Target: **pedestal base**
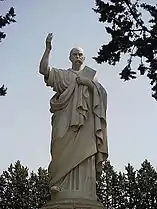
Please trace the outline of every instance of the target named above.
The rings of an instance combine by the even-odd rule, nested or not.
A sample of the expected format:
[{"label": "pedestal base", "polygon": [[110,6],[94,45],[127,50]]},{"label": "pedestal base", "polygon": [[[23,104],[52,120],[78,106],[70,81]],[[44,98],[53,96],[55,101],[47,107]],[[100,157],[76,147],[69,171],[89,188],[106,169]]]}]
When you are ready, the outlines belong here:
[{"label": "pedestal base", "polygon": [[57,200],[57,199],[52,200],[43,206],[41,209],[104,209],[103,205],[99,202],[94,200],[83,199],[73,198],[67,198],[65,199],[61,199]]}]

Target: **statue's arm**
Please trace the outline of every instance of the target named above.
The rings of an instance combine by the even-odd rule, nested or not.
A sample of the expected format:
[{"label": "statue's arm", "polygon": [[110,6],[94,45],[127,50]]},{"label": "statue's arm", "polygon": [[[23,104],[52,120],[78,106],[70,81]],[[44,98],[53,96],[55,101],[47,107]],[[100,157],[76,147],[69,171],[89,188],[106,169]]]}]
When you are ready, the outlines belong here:
[{"label": "statue's arm", "polygon": [[49,59],[50,51],[46,49],[45,49],[44,53],[40,62],[39,71],[42,75],[45,75],[43,76],[47,79],[49,75]]},{"label": "statue's arm", "polygon": [[51,44],[52,38],[52,33],[49,33],[46,39],[46,48],[40,62],[39,69],[39,73],[45,76],[43,77],[46,79],[48,79],[49,75],[49,60],[50,52],[52,48]]}]

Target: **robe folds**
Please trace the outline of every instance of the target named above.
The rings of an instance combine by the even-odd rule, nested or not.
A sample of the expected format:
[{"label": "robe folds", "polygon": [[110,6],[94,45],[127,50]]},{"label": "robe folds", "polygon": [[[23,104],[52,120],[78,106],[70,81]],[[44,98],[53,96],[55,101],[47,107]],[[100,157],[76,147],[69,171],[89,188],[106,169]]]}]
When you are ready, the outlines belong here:
[{"label": "robe folds", "polygon": [[93,81],[94,86],[92,90],[87,86],[80,85],[75,81],[80,72],[73,71],[72,69],[64,70],[53,68],[49,71],[48,79],[45,79],[46,85],[52,87],[56,94],[50,99],[50,111],[52,114],[52,127],[51,152],[52,158],[48,169],[50,177],[50,182],[51,186],[56,185],[61,185],[63,189],[74,190],[79,190],[84,187],[82,181],[86,181],[86,189],[91,190],[96,186],[91,187],[93,178],[96,178],[96,173],[101,171],[101,163],[108,157],[107,134],[106,112],[107,104],[107,93],[100,83]]}]

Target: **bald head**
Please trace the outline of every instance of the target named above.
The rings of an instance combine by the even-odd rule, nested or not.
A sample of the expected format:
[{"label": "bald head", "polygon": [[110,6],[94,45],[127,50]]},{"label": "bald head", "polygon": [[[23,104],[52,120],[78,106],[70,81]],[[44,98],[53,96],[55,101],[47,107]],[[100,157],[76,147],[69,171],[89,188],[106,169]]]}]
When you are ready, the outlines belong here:
[{"label": "bald head", "polygon": [[75,53],[79,53],[78,52],[83,54],[84,56],[84,50],[80,47],[74,47],[76,48],[72,48],[70,52],[70,56]]},{"label": "bald head", "polygon": [[72,63],[72,65],[73,69],[78,70],[79,70],[85,59],[84,54],[84,52],[82,48],[78,47],[77,48],[73,48],[70,52],[69,58]]}]

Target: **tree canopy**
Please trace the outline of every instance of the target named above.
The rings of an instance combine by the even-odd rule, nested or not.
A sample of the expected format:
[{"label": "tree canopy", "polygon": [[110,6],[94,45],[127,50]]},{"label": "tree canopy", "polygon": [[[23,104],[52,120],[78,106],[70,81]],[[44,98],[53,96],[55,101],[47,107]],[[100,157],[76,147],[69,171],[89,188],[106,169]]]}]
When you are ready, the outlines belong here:
[{"label": "tree canopy", "polygon": [[[106,209],[149,209],[147,208],[156,209],[157,207],[157,171],[151,164],[147,159],[141,165],[141,166],[137,171],[129,163],[125,168],[125,172],[117,172],[114,168],[109,161],[103,165],[103,169],[102,174],[96,183],[97,187],[97,194],[99,201],[101,201]],[[33,208],[39,209],[48,201],[50,200],[49,183],[49,178],[47,170],[40,168],[38,169],[37,173],[33,172],[29,172],[29,169],[21,164],[19,160],[13,165],[12,163],[0,176],[0,203],[1,209],[35,209]]]},{"label": "tree canopy", "polygon": [[[13,7],[11,7],[8,12],[4,15],[0,15],[0,42],[1,44],[2,40],[6,38],[6,35],[3,30],[4,27],[14,22],[16,22],[14,18],[15,18],[16,15]],[[5,96],[7,92],[7,88],[3,87],[5,86],[3,84],[1,88],[0,86],[0,96]],[[0,0],[1,4],[4,0]]]},{"label": "tree canopy", "polygon": [[[150,83],[152,87],[152,95],[157,101],[157,6],[153,5],[147,3],[147,1],[143,2],[140,0],[95,0],[96,6],[93,10],[99,14],[99,22],[102,22],[105,26],[106,32],[110,37],[110,42],[103,44],[98,52],[98,56],[93,58],[100,64],[106,62],[111,65],[116,65],[124,56],[122,55],[127,55],[126,66],[121,70],[120,74],[120,78],[126,81],[132,79],[136,79],[138,74],[142,76],[145,75],[150,79]],[[132,63],[138,59],[139,61],[137,69],[132,69]]]},{"label": "tree canopy", "polygon": [[33,172],[30,173],[28,168],[24,166],[19,162],[21,161],[17,161],[14,165],[11,164],[8,169],[1,174],[0,179],[0,208],[3,209],[32,209],[36,208],[37,209],[39,208],[50,199],[50,197],[48,185],[48,176],[47,171],[41,168],[39,168],[37,173]]},{"label": "tree canopy", "polygon": [[125,167],[125,171],[123,172],[116,172],[112,165],[108,162],[103,166],[103,172],[98,182],[97,183],[97,190],[99,198],[104,205],[108,209],[149,209],[147,208],[156,209],[157,207],[157,172],[150,163],[146,159],[141,165],[140,169],[136,170],[129,164]]}]

